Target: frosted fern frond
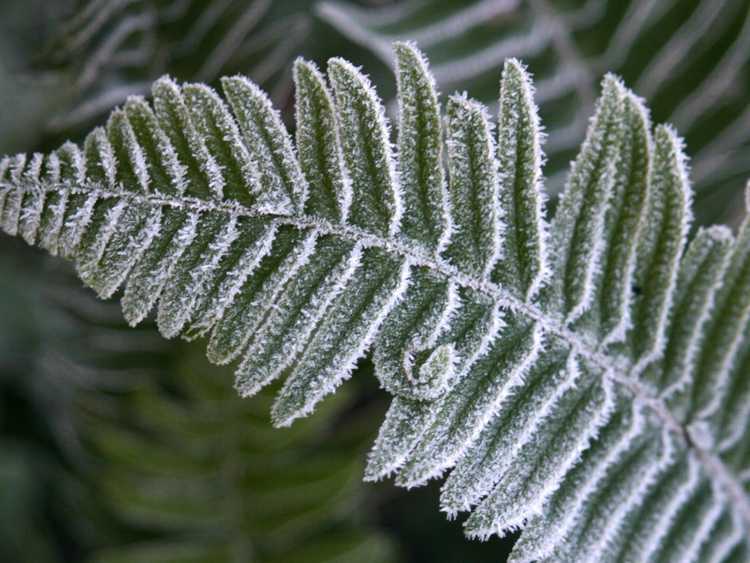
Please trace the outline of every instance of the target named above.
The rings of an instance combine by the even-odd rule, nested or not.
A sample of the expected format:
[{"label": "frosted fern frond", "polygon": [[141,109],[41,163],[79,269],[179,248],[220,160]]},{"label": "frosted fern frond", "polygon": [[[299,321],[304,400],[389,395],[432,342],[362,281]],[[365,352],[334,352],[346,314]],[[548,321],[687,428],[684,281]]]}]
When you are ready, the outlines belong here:
[{"label": "frosted fern frond", "polygon": [[542,189],[542,138],[530,79],[521,63],[509,59],[503,68],[497,124],[480,104],[461,94],[448,98],[444,118],[425,59],[412,44],[398,44],[399,119],[395,147],[381,103],[366,77],[346,60],[330,60],[326,77],[309,62],[295,63],[298,103],[296,147],[261,89],[240,76],[222,81],[226,102],[208,87],[161,80],[154,85],[152,105],[133,98],[79,147],[69,143],[48,155],[6,157],[0,168],[3,230],[73,260],[83,280],[105,298],[122,285],[125,318],[136,324],[155,306],[158,325],[165,336],[208,337],[208,358],[217,363],[236,362],[236,387],[246,396],[279,379],[285,380],[271,410],[274,423],[283,426],[308,413],[347,377],[358,359],[371,350],[378,379],[394,399],[368,461],[367,480],[395,474],[397,483],[412,488],[449,472],[440,501],[447,514],[472,511],[465,524],[468,535],[483,538],[524,527],[514,560],[591,561],[611,560],[740,561],[748,559],[750,442],[747,326],[750,315],[749,222],[735,238],[725,226],[700,229],[688,246],[692,195],[682,142],[670,126],[652,127],[642,101],[609,75],[552,221],[546,222]]},{"label": "frosted fern frond", "polygon": [[320,17],[346,37],[370,50],[390,66],[394,59],[391,42],[406,38],[417,41],[429,56],[438,85],[445,90],[467,89],[484,103],[496,100],[496,68],[508,57],[518,57],[536,69],[537,99],[549,132],[547,177],[547,189],[555,194],[563,187],[567,164],[574,157],[596,97],[597,80],[606,71],[617,72],[647,99],[657,119],[674,123],[687,140],[693,156],[693,181],[701,204],[697,210],[703,218],[715,217],[733,206],[732,193],[738,194],[750,170],[750,111],[746,103],[750,88],[750,14],[745,0],[702,0],[693,2],[637,0],[610,2],[592,0],[408,0],[384,6],[361,6],[350,0],[323,0],[315,7]]}]

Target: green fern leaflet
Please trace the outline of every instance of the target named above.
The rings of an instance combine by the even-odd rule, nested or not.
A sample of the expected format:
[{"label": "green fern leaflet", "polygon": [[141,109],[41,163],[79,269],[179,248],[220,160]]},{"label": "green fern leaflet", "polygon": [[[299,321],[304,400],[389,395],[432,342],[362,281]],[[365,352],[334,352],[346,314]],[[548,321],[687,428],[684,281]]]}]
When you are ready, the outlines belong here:
[{"label": "green fern leaflet", "polygon": [[277,379],[285,380],[271,410],[274,423],[283,426],[308,413],[350,375],[356,361],[370,350],[381,385],[395,397],[368,461],[367,480],[395,474],[397,483],[412,488],[447,473],[440,506],[450,516],[467,511],[466,533],[482,538],[524,528],[513,554],[514,561],[750,561],[750,435],[750,342],[746,336],[750,311],[750,226],[746,221],[736,238],[725,226],[698,230],[690,243],[691,194],[682,142],[668,125],[652,128],[642,102],[611,75],[604,79],[600,101],[551,222],[547,224],[542,186],[542,139],[530,79],[518,61],[505,62],[495,126],[482,105],[460,94],[449,98],[443,115],[425,59],[411,44],[396,44],[400,119],[394,148],[382,105],[365,75],[343,59],[330,60],[326,78],[309,62],[296,63],[297,109],[296,147],[261,89],[240,76],[222,81],[226,102],[208,87],[162,79],[153,86],[153,105],[133,97],[79,147],[69,143],[48,155],[6,157],[0,169],[3,230],[73,260],[84,282],[106,298],[124,285],[122,304],[128,322],[139,323],[153,307],[163,336],[208,337],[208,358],[215,363],[236,362],[236,389],[249,396]]}]

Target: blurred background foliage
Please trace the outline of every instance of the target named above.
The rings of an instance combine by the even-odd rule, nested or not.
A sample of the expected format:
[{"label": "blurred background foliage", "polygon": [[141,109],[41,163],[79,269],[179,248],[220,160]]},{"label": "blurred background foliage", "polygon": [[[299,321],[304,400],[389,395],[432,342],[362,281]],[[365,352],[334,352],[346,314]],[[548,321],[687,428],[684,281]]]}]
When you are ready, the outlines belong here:
[{"label": "blurred background foliage", "polygon": [[[464,541],[459,524],[447,522],[437,509],[437,485],[407,493],[388,483],[362,485],[362,463],[387,405],[365,358],[347,387],[310,418],[287,430],[273,430],[268,419],[268,393],[245,401],[236,397],[229,373],[208,364],[192,344],[163,341],[152,325],[127,328],[115,302],[98,302],[61,263],[5,237],[0,239],[0,538],[0,562],[92,562],[503,561],[514,538],[480,543]],[[672,121],[686,138],[696,187],[696,212],[699,222],[736,221],[735,210],[750,168],[750,0],[408,0],[404,1],[204,0],[3,0],[0,21],[0,153],[46,150],[69,138],[77,140],[131,94],[147,95],[151,81],[165,73],[181,80],[215,81],[219,76],[242,72],[267,88],[290,126],[293,106],[290,65],[299,54],[324,65],[328,57],[341,55],[366,68],[395,118],[390,43],[395,39],[413,39],[427,52],[443,94],[459,89],[492,105],[495,98],[503,58],[520,57],[536,76],[538,102],[547,131],[547,189],[553,199],[564,183],[565,169],[581,141],[602,74],[613,70],[649,102],[655,121]]]}]

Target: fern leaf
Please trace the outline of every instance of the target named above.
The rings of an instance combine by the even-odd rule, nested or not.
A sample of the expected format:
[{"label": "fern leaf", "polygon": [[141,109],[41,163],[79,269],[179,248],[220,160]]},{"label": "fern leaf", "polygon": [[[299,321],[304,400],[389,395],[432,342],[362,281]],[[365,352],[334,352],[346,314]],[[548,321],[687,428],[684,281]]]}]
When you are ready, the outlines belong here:
[{"label": "fern leaf", "polygon": [[604,230],[608,250],[601,255],[600,271],[594,280],[595,287],[591,302],[591,308],[586,320],[599,326],[599,334],[607,343],[622,341],[632,322],[630,306],[632,298],[630,282],[636,265],[637,243],[644,225],[649,186],[648,177],[651,164],[651,140],[649,117],[641,101],[630,92],[625,92],[622,119],[624,123],[615,177],[608,210],[605,217]]},{"label": "fern leaf", "polygon": [[680,260],[685,246],[691,219],[691,191],[687,177],[686,160],[681,141],[669,127],[657,126],[654,133],[654,149],[645,220],[648,227],[641,230],[633,283],[642,290],[640,296],[632,303],[631,314],[634,330],[630,331],[633,354],[638,361],[633,371],[637,372],[663,350],[665,333]]},{"label": "fern leaf", "polygon": [[295,63],[294,72],[297,95],[296,114],[297,136],[297,147],[301,168],[310,185],[307,211],[330,220],[343,222],[347,219],[352,197],[351,182],[342,165],[343,157],[339,137],[333,100],[323,77],[317,68],[311,63],[298,59]]},{"label": "fern leaf", "polygon": [[394,47],[397,60],[400,110],[398,149],[399,179],[403,190],[404,204],[402,234],[409,239],[423,244],[428,252],[438,252],[450,236],[449,216],[447,212],[447,196],[443,170],[440,113],[434,81],[420,52],[412,44],[398,43]]},{"label": "fern leaf", "polygon": [[335,95],[335,104],[344,159],[352,184],[352,199],[349,217],[349,223],[367,230],[372,230],[382,235],[394,235],[399,231],[402,214],[402,195],[398,187],[392,149],[389,138],[389,127],[384,113],[384,109],[368,78],[350,63],[342,59],[332,59],[328,64],[328,72]]},{"label": "fern leaf", "polygon": [[500,90],[497,153],[499,180],[499,199],[506,227],[502,237],[503,245],[500,251],[500,259],[493,272],[494,281],[515,291],[520,298],[532,299],[549,275],[548,236],[544,215],[544,197],[541,184],[543,155],[541,147],[542,135],[536,108],[533,99],[533,88],[530,78],[518,61],[510,60],[505,63]]},{"label": "fern leaf", "polygon": [[[260,194],[283,192],[287,198],[282,205],[291,206],[290,212],[301,212],[308,194],[307,183],[301,172],[294,153],[291,139],[277,113],[265,93],[257,85],[242,77],[222,79],[223,86],[239,124],[245,146],[251,147],[258,152],[254,155],[260,178]],[[275,201],[266,205],[281,205]],[[227,121],[231,120],[227,112]]]},{"label": "fern leaf", "polygon": [[682,142],[670,126],[651,126],[643,103],[612,75],[605,78],[597,110],[550,225],[546,223],[541,185],[541,135],[530,78],[521,63],[509,60],[502,73],[497,138],[485,108],[461,94],[448,99],[444,137],[436,91],[425,59],[412,44],[399,44],[399,145],[394,151],[382,103],[362,71],[337,58],[327,65],[333,97],[322,74],[303,60],[296,63],[300,124],[296,148],[261,89],[240,76],[222,81],[228,104],[207,87],[160,80],[154,85],[154,114],[142,100],[133,100],[85,140],[82,150],[69,143],[47,156],[7,157],[0,166],[2,228],[74,260],[84,281],[105,297],[124,284],[123,304],[128,320],[139,322],[158,301],[157,322],[164,336],[208,337],[208,358],[215,363],[237,362],[236,387],[246,396],[283,377],[284,381],[271,411],[276,425],[286,425],[309,412],[348,377],[358,359],[371,351],[378,380],[394,398],[369,459],[368,480],[396,474],[396,483],[412,488],[449,472],[440,503],[448,515],[472,511],[465,524],[468,535],[483,538],[525,528],[514,560],[592,561],[661,559],[700,560],[706,554],[742,560],[750,527],[747,383],[750,306],[747,220],[735,241],[725,226],[700,230],[690,243],[691,191]]},{"label": "fern leaf", "polygon": [[447,252],[452,262],[461,269],[471,271],[483,278],[488,277],[499,255],[499,237],[502,225],[498,203],[498,186],[496,165],[494,159],[495,146],[488,117],[482,106],[461,96],[453,96],[448,103],[447,145],[451,203],[453,218],[453,231]]},{"label": "fern leaf", "polygon": [[558,287],[554,288],[552,299],[561,301],[562,309],[568,323],[573,322],[590,308],[595,277],[598,273],[604,248],[604,228],[608,200],[611,198],[616,170],[616,156],[619,151],[622,108],[624,95],[622,86],[612,77],[606,77],[598,107],[579,155],[573,164],[568,182],[559,202],[552,227],[554,235],[552,247],[556,260],[552,275]]}]

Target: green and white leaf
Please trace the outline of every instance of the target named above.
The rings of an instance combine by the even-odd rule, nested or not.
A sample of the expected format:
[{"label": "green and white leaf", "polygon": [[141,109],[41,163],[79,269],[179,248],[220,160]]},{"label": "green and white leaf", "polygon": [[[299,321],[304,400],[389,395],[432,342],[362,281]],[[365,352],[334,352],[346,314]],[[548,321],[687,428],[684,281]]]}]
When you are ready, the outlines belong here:
[{"label": "green and white leaf", "polygon": [[443,135],[439,99],[425,59],[412,44],[399,44],[399,142],[394,148],[380,98],[360,70],[339,58],[328,63],[328,81],[310,63],[297,63],[300,124],[296,148],[262,91],[242,77],[222,81],[228,104],[206,87],[161,80],[154,86],[153,114],[144,100],[132,100],[79,148],[69,143],[47,155],[6,157],[0,165],[0,222],[4,230],[74,260],[85,282],[106,298],[123,285],[126,317],[135,324],[156,304],[158,325],[166,336],[208,336],[208,358],[217,363],[237,361],[237,388],[245,395],[283,378],[271,414],[281,427],[308,413],[350,375],[357,360],[371,350],[378,379],[394,398],[369,459],[367,480],[395,474],[397,483],[411,488],[448,473],[440,505],[449,515],[469,511],[465,532],[479,539],[525,529],[512,557],[517,561],[743,561],[750,558],[750,454],[749,415],[750,222],[745,221],[736,239],[723,227],[700,230],[690,243],[691,193],[683,144],[670,126],[651,126],[644,104],[615,77],[605,77],[596,112],[551,222],[545,222],[540,127],[529,76],[515,59],[505,62],[496,125],[482,106],[462,95],[449,98]]}]

